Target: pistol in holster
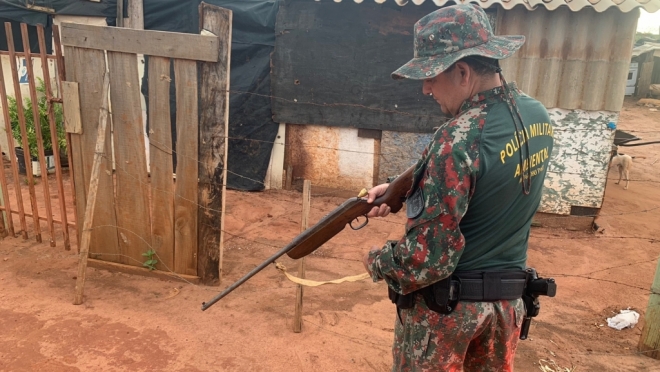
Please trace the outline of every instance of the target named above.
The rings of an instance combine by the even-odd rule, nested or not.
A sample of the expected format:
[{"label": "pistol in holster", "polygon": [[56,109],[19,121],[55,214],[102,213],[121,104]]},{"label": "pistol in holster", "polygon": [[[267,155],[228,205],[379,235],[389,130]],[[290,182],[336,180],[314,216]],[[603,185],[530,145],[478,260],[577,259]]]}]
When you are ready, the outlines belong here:
[{"label": "pistol in holster", "polygon": [[528,273],[526,287],[522,297],[525,307],[526,312],[521,329],[520,337],[521,341],[527,339],[529,330],[531,325],[531,319],[539,314],[540,310],[540,303],[538,297],[542,295],[552,297],[556,295],[557,286],[553,278],[540,278],[534,268],[529,268],[525,271]]}]

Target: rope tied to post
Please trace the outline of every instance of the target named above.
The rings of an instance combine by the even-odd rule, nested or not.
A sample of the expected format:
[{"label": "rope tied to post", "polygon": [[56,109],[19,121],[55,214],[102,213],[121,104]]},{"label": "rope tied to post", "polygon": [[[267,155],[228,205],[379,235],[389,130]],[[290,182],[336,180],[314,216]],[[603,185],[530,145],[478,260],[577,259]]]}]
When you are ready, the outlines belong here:
[{"label": "rope tied to post", "polygon": [[365,273],[357,275],[349,276],[333,280],[327,281],[316,281],[305,279],[300,278],[293,275],[287,272],[287,268],[281,262],[274,262],[276,269],[283,273],[289,280],[297,284],[310,287],[314,287],[326,284],[339,284],[345,282],[354,282],[370,278],[369,274]]}]

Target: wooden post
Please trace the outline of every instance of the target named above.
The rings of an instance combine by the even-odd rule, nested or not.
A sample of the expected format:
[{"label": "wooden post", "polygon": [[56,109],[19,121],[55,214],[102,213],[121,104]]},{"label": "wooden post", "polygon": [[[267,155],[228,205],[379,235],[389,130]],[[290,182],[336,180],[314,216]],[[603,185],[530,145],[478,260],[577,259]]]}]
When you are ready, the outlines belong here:
[{"label": "wooden post", "polygon": [[640,339],[639,346],[639,350],[649,357],[660,360],[660,261],[659,259],[651,289],[651,293],[645,317],[645,322]]},{"label": "wooden post", "polygon": [[293,172],[293,168],[291,164],[290,164],[287,166],[286,173],[285,189],[287,190],[291,190],[292,188]]},{"label": "wooden post", "polygon": [[[304,180],[303,189],[303,205],[301,227],[301,232],[305,231],[308,227],[308,221],[311,203],[311,181],[307,180]],[[300,333],[302,329],[303,286],[298,283],[296,293],[296,299],[294,323],[294,333]],[[302,279],[305,277],[305,256],[300,261],[298,276]]]},{"label": "wooden post", "polygon": [[198,131],[198,96],[197,61],[174,59],[175,86],[176,90],[177,158],[174,204],[174,272],[190,275],[198,274],[198,236],[199,228],[198,223],[199,215],[196,200],[198,196],[198,179],[199,165],[195,160],[198,155]]},{"label": "wooden post", "polygon": [[128,6],[129,26],[130,28],[135,29],[144,30],[144,17],[143,4],[143,0],[129,0]]},{"label": "wooden post", "polygon": [[124,10],[124,6],[123,8],[124,3],[123,0],[117,0],[117,6],[116,25],[118,27],[124,27],[124,16],[123,18]]},{"label": "wooden post", "polygon": [[232,28],[232,11],[202,2],[199,7],[200,19],[200,32],[205,30],[219,37],[218,61],[214,63],[202,62],[200,72],[199,122],[198,171],[198,258],[197,271],[202,283],[210,284],[222,282],[224,224],[227,171],[227,144],[228,130],[230,67]]},{"label": "wooden post", "polygon": [[643,54],[639,58],[639,76],[637,86],[637,92],[636,96],[641,98],[645,98],[648,94],[650,86],[652,81],[652,77],[654,62],[654,54],[652,51]]},{"label": "wooden post", "polygon": [[[10,23],[6,21],[5,26],[8,47],[10,55],[10,64],[13,77],[15,97],[17,102],[17,111],[22,137],[22,143],[24,154],[25,165],[33,216],[36,241],[40,243],[42,242],[40,222],[39,219],[38,206],[36,202],[36,196],[34,184],[34,178],[32,173],[31,158],[28,142],[26,125],[23,106],[23,100],[21,92],[15,53],[12,28]],[[20,185],[17,189],[17,193],[20,193]],[[27,238],[27,233],[24,231],[24,238]]]},{"label": "wooden post", "polygon": [[171,83],[170,70],[170,58],[151,56],[148,61],[149,78],[149,115],[150,131],[149,142],[151,147],[149,152],[151,169],[150,180],[152,202],[151,203],[153,248],[159,257],[159,261],[156,266],[159,270],[174,269],[174,199],[172,194],[173,186],[173,161],[172,140],[170,113],[170,87]]},{"label": "wooden post", "polygon": [[88,256],[90,243],[96,198],[99,182],[99,176],[101,163],[105,154],[105,140],[108,115],[108,93],[110,82],[108,73],[104,73],[104,77],[102,97],[102,106],[100,110],[99,117],[98,131],[94,157],[86,206],[82,228],[82,235],[77,280],[76,279],[74,305],[80,305],[83,301],[83,294]]},{"label": "wooden post", "polygon": [[377,186],[379,183],[380,164],[381,158],[380,153],[381,155],[381,139],[374,139],[374,146],[373,165],[372,186]]}]

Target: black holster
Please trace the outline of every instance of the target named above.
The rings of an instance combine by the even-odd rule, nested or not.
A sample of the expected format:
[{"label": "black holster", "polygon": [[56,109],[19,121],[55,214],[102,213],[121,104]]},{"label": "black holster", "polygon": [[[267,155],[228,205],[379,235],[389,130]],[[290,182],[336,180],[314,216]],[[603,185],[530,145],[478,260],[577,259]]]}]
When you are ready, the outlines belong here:
[{"label": "black holster", "polygon": [[458,302],[458,294],[456,291],[456,284],[452,285],[452,278],[450,277],[414,292],[404,295],[399,294],[388,287],[388,297],[397,307],[397,311],[400,309],[409,309],[414,307],[416,294],[420,294],[423,298],[428,308],[433,311],[443,314],[450,314],[453,310]]}]

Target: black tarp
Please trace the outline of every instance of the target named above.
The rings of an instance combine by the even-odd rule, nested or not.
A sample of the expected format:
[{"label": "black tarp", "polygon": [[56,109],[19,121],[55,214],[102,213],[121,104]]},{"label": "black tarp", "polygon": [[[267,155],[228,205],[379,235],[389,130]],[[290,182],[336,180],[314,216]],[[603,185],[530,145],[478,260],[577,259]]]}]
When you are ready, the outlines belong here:
[{"label": "black tarp", "polygon": [[[104,0],[100,2],[94,2],[87,0],[31,0],[27,1],[23,0],[0,0],[0,9],[13,8],[12,15],[6,15],[0,11],[0,15],[6,18],[35,25],[34,20],[30,17],[38,17],[31,13],[35,13],[43,15],[53,14],[68,15],[91,16],[107,17],[116,15],[116,8],[117,0]],[[22,20],[14,17],[29,17]],[[43,24],[41,21],[36,22]]]},{"label": "black tarp", "polygon": [[26,0],[0,0],[0,50],[8,50],[4,26],[5,22],[11,22],[14,39],[15,51],[23,52],[23,48],[20,29],[20,23],[27,23],[30,43],[30,48],[33,53],[39,53],[38,40],[35,26],[40,25],[44,26],[47,53],[52,53],[52,14],[107,17],[116,15],[116,0],[106,0],[98,3],[85,0],[30,0],[28,7]]},{"label": "black tarp", "polygon": [[20,23],[26,23],[30,25],[38,25],[36,24],[47,25],[49,22],[49,14],[24,9],[6,3],[2,0],[0,0],[0,16],[2,19],[3,23],[7,21],[12,21]]},{"label": "black tarp", "polygon": [[399,6],[391,0],[380,5],[374,2],[356,3],[352,1],[335,2],[329,1],[282,0],[276,28],[277,41],[273,61],[273,114],[277,122],[324,125],[410,132],[431,132],[445,120],[436,103],[422,94],[421,81],[392,80],[389,74],[413,57],[413,26],[418,19],[438,8],[431,0],[418,5]]},{"label": "black tarp", "polygon": [[[233,14],[230,77],[229,133],[228,148],[228,187],[243,190],[263,190],[263,184],[278,126],[272,119],[270,104],[270,55],[273,51],[275,42],[275,21],[278,8],[277,0],[266,1],[262,0],[210,0],[204,2],[232,10]],[[145,29],[175,32],[198,33],[199,28],[198,1],[166,1],[144,0]],[[172,95],[171,103],[171,117],[174,134],[176,105]],[[146,70],[142,90],[148,103],[148,74]],[[172,82],[172,94],[174,93],[174,82]]]},{"label": "black tarp", "polygon": [[[14,46],[16,52],[24,52],[20,23],[13,20],[0,17],[0,50],[7,51],[8,47],[4,23],[8,22],[11,24]],[[28,25],[28,38],[31,52],[38,55],[39,53],[38,35],[36,26]],[[46,47],[46,53],[51,54],[52,52],[52,26],[49,24],[44,27],[44,31]]]}]

